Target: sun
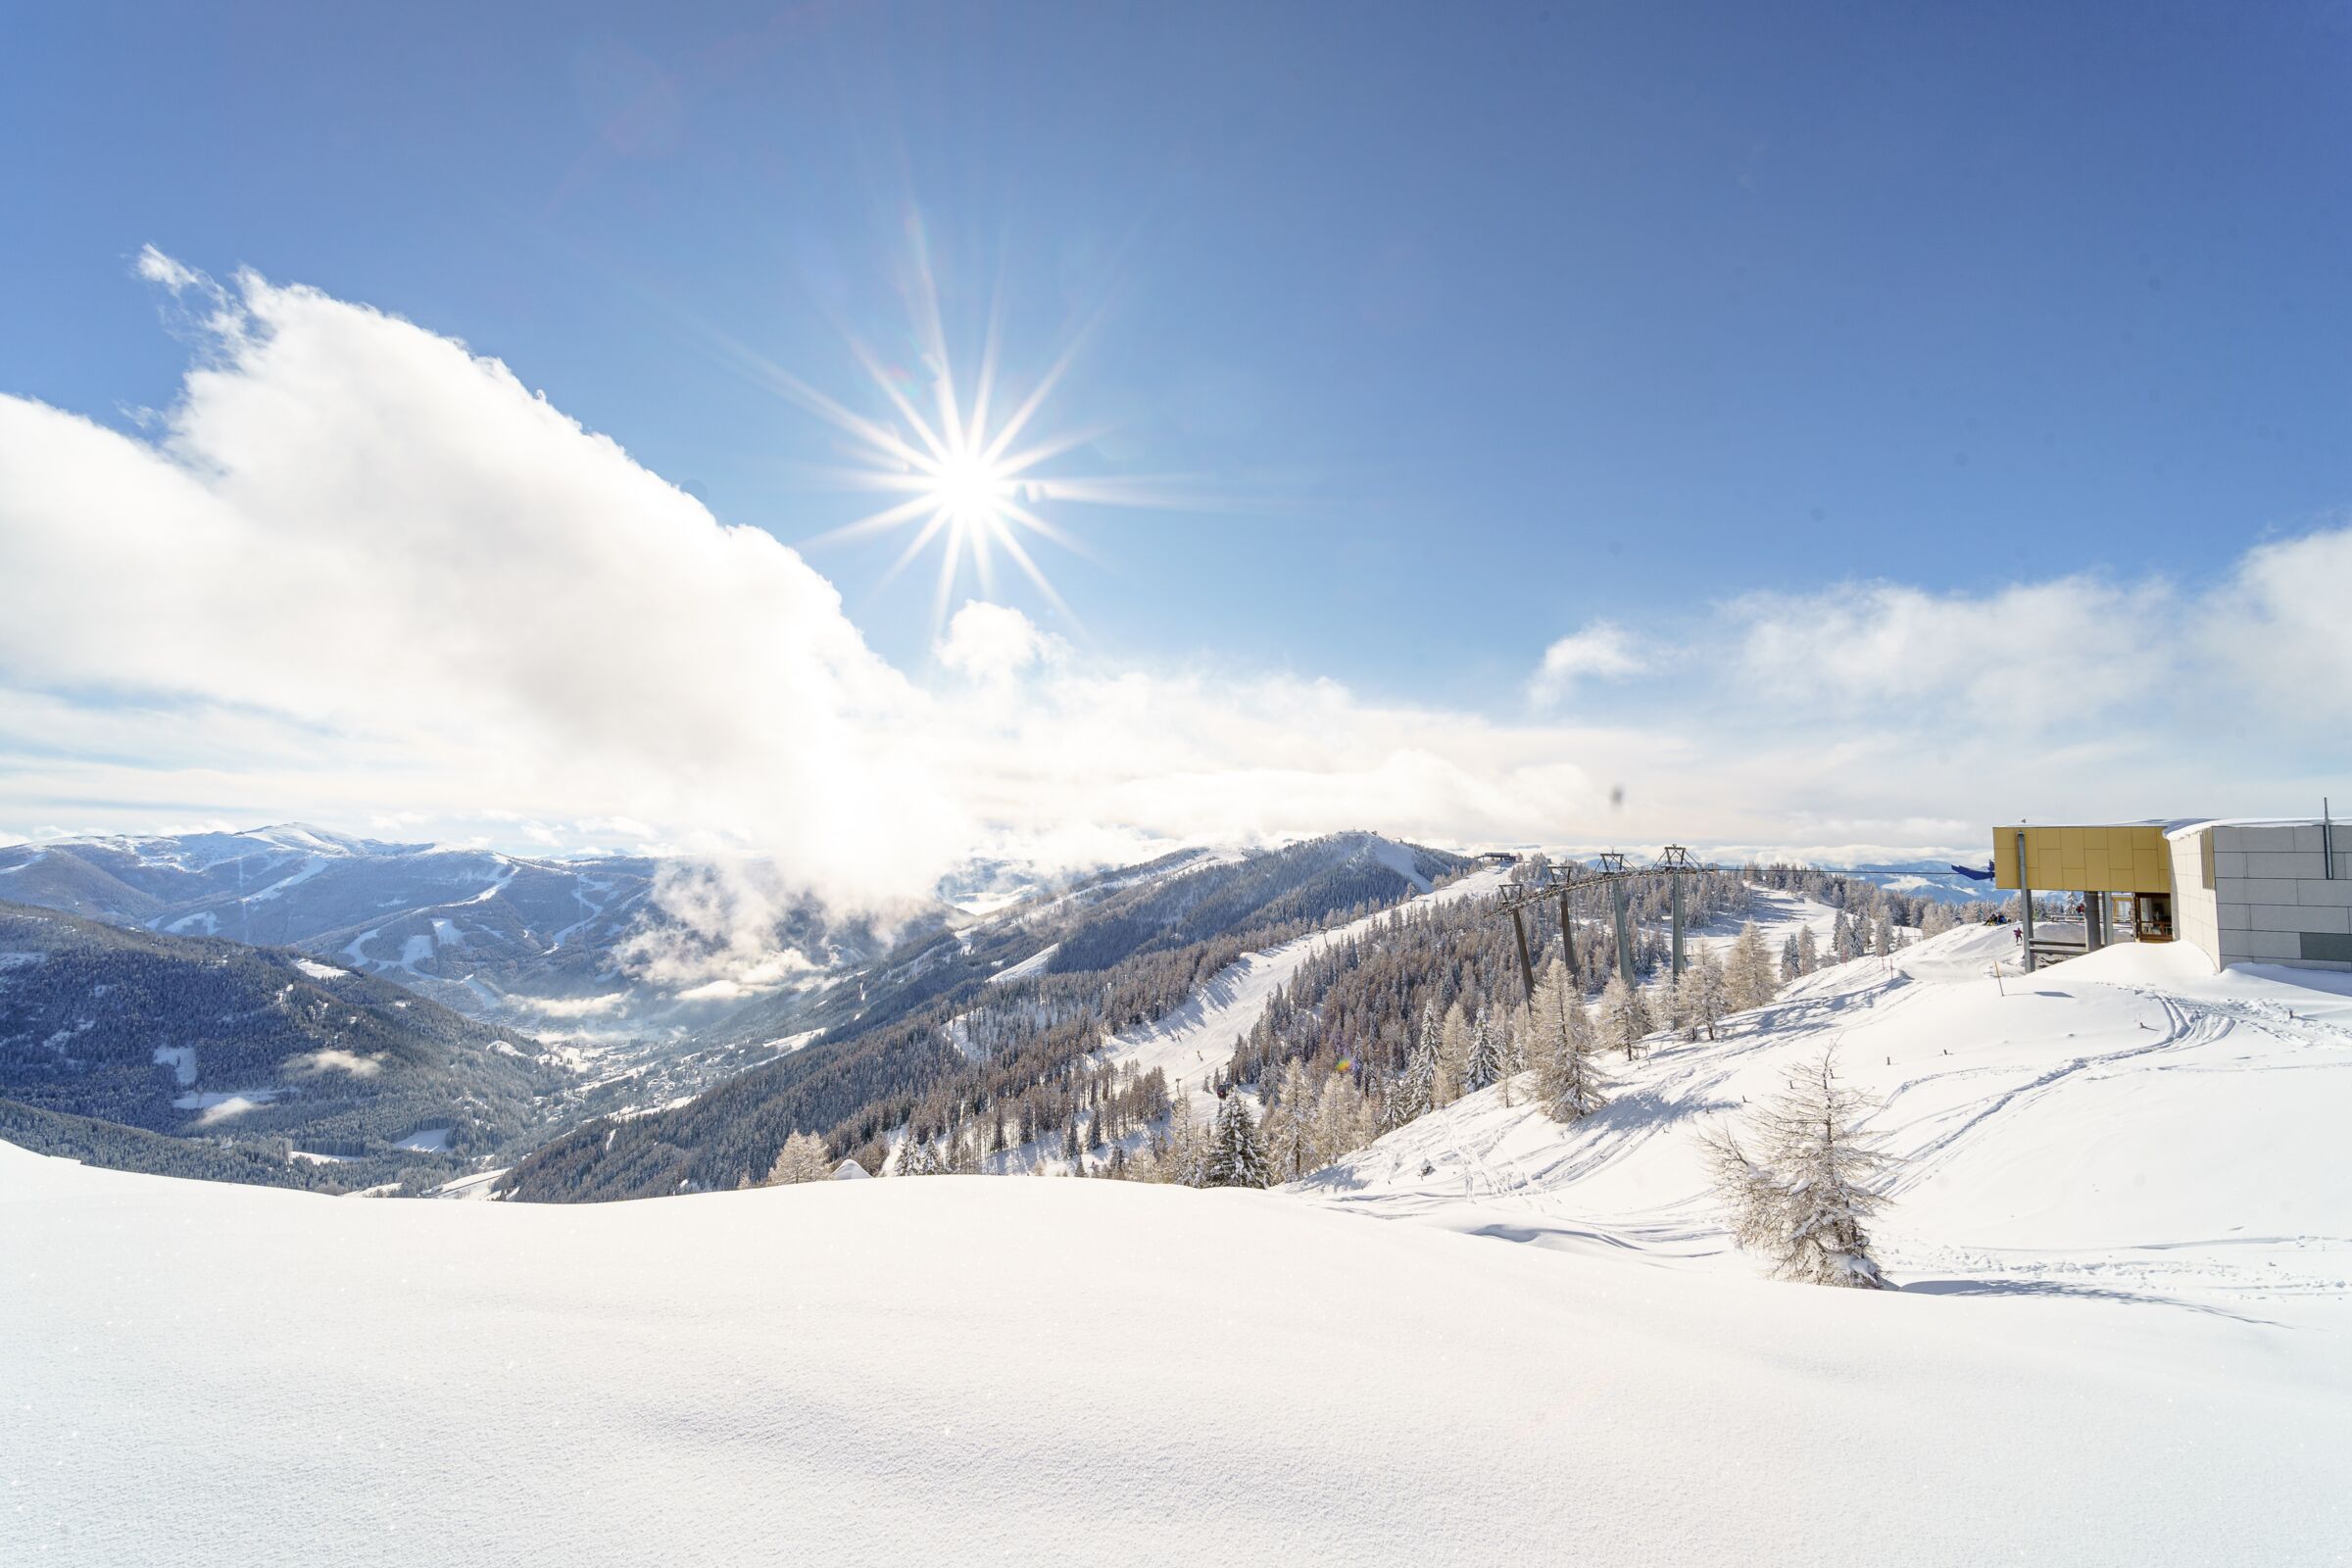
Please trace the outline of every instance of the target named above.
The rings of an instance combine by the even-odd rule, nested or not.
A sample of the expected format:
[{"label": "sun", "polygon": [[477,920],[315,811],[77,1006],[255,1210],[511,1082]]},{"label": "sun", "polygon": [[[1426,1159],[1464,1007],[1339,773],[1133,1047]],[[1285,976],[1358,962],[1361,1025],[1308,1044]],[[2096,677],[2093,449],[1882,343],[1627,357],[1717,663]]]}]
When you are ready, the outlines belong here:
[{"label": "sun", "polygon": [[955,450],[928,467],[928,497],[948,515],[950,522],[1003,530],[1005,520],[999,507],[1011,496],[1012,476],[990,462],[984,453],[969,448]]},{"label": "sun", "polygon": [[845,434],[847,466],[816,470],[830,486],[890,494],[889,505],[801,542],[808,548],[904,531],[910,537],[873,588],[878,593],[937,544],[940,556],[933,593],[933,629],[942,627],[960,574],[969,569],[985,596],[995,597],[997,565],[1006,560],[1074,629],[1076,617],[1032,552],[1040,539],[1084,557],[1092,553],[1049,515],[1074,507],[1169,508],[1217,505],[1179,475],[1107,474],[1096,444],[1110,426],[1047,428],[1046,406],[1067,373],[1093,323],[1084,323],[1017,402],[1000,385],[1000,309],[991,309],[974,374],[960,382],[950,355],[935,283],[919,241],[908,284],[910,364],[888,364],[855,335],[844,335],[871,386],[864,413],[743,350],[738,353],[760,380]]}]

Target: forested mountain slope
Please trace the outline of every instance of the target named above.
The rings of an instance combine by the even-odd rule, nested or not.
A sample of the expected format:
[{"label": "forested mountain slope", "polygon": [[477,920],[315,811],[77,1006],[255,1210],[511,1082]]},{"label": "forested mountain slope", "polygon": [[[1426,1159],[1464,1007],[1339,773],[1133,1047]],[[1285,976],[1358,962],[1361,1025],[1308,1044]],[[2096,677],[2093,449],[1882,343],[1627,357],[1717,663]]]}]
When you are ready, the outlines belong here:
[{"label": "forested mountain slope", "polygon": [[[543,1126],[542,1099],[564,1079],[527,1035],[503,1035],[396,986],[290,952],[137,931],[24,906],[0,905],[0,1098],[38,1112],[84,1118],[177,1139],[267,1148],[281,1164],[297,1153],[355,1163],[350,1178],[430,1160],[444,1164],[505,1149]],[[99,1131],[19,1116],[27,1140],[101,1139]],[[139,1139],[121,1139],[122,1152],[152,1169],[157,1149]]]},{"label": "forested mountain slope", "polygon": [[1185,852],[1016,906],[970,927],[918,940],[794,1006],[748,1009],[731,1028],[739,1039],[791,1029],[823,1029],[817,1042],[669,1109],[623,1120],[590,1122],[518,1165],[506,1182],[514,1197],[550,1200],[606,1199],[736,1185],[763,1174],[792,1131],[819,1132],[843,1152],[865,1152],[887,1131],[906,1122],[1000,1118],[1009,1139],[1021,1125],[1057,1124],[1075,1097],[1092,1097],[1085,1058],[1102,1035],[1161,1015],[1239,955],[1410,897],[1468,866],[1459,857],[1356,832],[1243,855]]}]

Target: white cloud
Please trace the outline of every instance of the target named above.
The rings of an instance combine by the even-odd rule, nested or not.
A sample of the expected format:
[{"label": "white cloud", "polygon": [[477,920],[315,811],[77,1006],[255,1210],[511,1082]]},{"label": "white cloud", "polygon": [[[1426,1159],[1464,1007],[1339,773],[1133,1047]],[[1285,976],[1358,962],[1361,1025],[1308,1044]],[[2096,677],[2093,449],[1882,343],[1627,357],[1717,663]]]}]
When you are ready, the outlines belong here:
[{"label": "white cloud", "polygon": [[143,279],[161,285],[176,297],[193,288],[210,296],[220,293],[209,277],[150,245],[143,246],[133,265],[134,272]]},{"label": "white cloud", "polygon": [[2231,684],[2271,710],[2305,727],[2330,727],[2340,742],[2344,725],[2352,722],[2352,526],[2260,545],[2246,555],[2232,579],[2206,603],[2192,632],[2202,651],[2230,674]]},{"label": "white cloud", "polygon": [[1592,679],[1615,679],[1642,672],[1649,666],[1631,636],[1612,622],[1598,621],[1550,644],[1530,683],[1530,697],[1540,705],[1558,703],[1568,697],[1579,682]]},{"label": "white cloud", "polygon": [[2170,679],[2179,649],[2177,595],[2161,581],[2117,586],[2082,576],[2010,586],[1986,595],[1936,594],[1892,583],[1847,584],[1807,596],[1756,596],[1737,607],[1746,626],[1737,667],[1769,700],[1899,713],[1905,705],[1953,703],[1972,719],[2034,730],[2056,721],[2093,716],[2158,689]]},{"label": "white cloud", "polygon": [[968,602],[956,612],[934,652],[941,664],[978,680],[1004,680],[1041,662],[1061,658],[1068,650],[1062,640],[1042,631],[1017,610],[983,602]]},{"label": "white cloud", "polygon": [[[846,616],[834,587],[766,532],[723,526],[702,506],[462,345],[377,312],[246,276],[221,295],[179,400],[151,436],[128,436],[32,401],[0,396],[0,813],[19,824],[305,818],[400,836],[654,845],[714,856],[706,881],[664,887],[685,937],[641,960],[678,984],[789,982],[764,934],[794,890],[886,914],[971,851],[1086,864],[1178,839],[1240,841],[1360,826],[1443,842],[1965,845],[1994,816],[2295,809],[2318,789],[2285,741],[2345,710],[2352,652],[2338,608],[2352,532],[2324,532],[2256,549],[2213,591],[2071,578],[1959,596],[1873,583],[1719,606],[1682,640],[1596,623],[1551,646],[1531,685],[1556,696],[1580,681],[1657,673],[1654,716],[1617,725],[1514,720],[1370,699],[1333,681],[1228,671],[1106,667],[1000,606],[966,605],[939,645],[940,694],[878,659]],[[770,854],[782,879],[767,885],[718,852]],[[210,288],[191,272],[141,262],[164,287]]]}]

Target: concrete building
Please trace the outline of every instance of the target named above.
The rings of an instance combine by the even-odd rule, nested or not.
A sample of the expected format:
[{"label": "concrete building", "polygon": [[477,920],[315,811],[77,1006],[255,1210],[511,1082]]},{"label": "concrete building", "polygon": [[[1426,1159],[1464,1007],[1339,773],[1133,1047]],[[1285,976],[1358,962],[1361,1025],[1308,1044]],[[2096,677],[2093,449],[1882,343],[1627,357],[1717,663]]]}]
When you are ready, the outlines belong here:
[{"label": "concrete building", "polygon": [[2218,966],[2258,961],[2352,972],[2352,827],[2310,820],[2187,820],[2121,824],[1996,827],[1993,831],[1995,884],[2034,895],[2081,894],[2085,919],[2082,937],[2037,937],[2029,912],[2026,941],[2030,960],[2046,961],[2128,934],[2138,941],[2188,941]]},{"label": "concrete building", "polygon": [[2352,972],[2352,828],[2316,821],[2213,821],[2177,824],[2169,828],[2176,921],[2180,939],[2196,944],[2219,967],[2241,961],[2292,964]]}]

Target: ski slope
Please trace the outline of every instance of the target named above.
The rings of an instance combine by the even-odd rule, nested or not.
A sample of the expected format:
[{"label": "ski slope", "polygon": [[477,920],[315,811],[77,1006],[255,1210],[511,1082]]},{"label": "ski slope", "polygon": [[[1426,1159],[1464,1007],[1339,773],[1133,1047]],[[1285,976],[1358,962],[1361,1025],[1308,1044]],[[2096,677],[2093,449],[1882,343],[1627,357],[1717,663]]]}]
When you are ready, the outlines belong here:
[{"label": "ski slope", "polygon": [[959,1178],[851,1182],[584,1206],[367,1201],[92,1170],[0,1147],[0,1561],[198,1568],[856,1562],[1294,1565],[1771,1562],[2320,1563],[2352,1548],[2342,1479],[2352,1450],[2352,1381],[2340,1336],[2316,1347],[2245,1316],[2160,1311],[2105,1296],[1836,1293],[1352,1218],[1292,1196],[1085,1181]]},{"label": "ski slope", "polygon": [[1881,1259],[1909,1292],[2112,1299],[2270,1321],[2325,1321],[2337,1336],[2352,1326],[2352,1171],[2341,1130],[2352,1123],[2352,981],[2315,971],[2242,968],[2215,975],[2188,945],[2119,947],[2026,976],[2016,972],[2010,928],[1967,927],[1901,951],[1892,959],[1861,958],[1805,976],[1770,1006],[1735,1019],[1716,1043],[1657,1039],[1642,1059],[1603,1058],[1619,1079],[1611,1105],[1572,1128],[1487,1090],[1385,1137],[1297,1189],[1335,1208],[1668,1266],[1752,1274],[1755,1261],[1728,1250],[1695,1149],[1695,1133],[1778,1089],[1783,1073],[1835,1042],[1845,1077],[1884,1102],[1869,1124],[1907,1163],[1879,1231]]},{"label": "ski slope", "polygon": [[1443,887],[1424,892],[1390,908],[1241,957],[1215,974],[1183,1004],[1153,1022],[1114,1035],[1102,1046],[1097,1059],[1144,1074],[1156,1067],[1166,1073],[1172,1091],[1190,1089],[1204,1111],[1213,1105],[1215,1097],[1204,1086],[1230,1056],[1235,1040],[1251,1030],[1276,992],[1289,982],[1306,960],[1332,947],[1347,943],[1400,911],[1415,911],[1501,891],[1508,883],[1508,868],[1487,868],[1470,873]]}]

